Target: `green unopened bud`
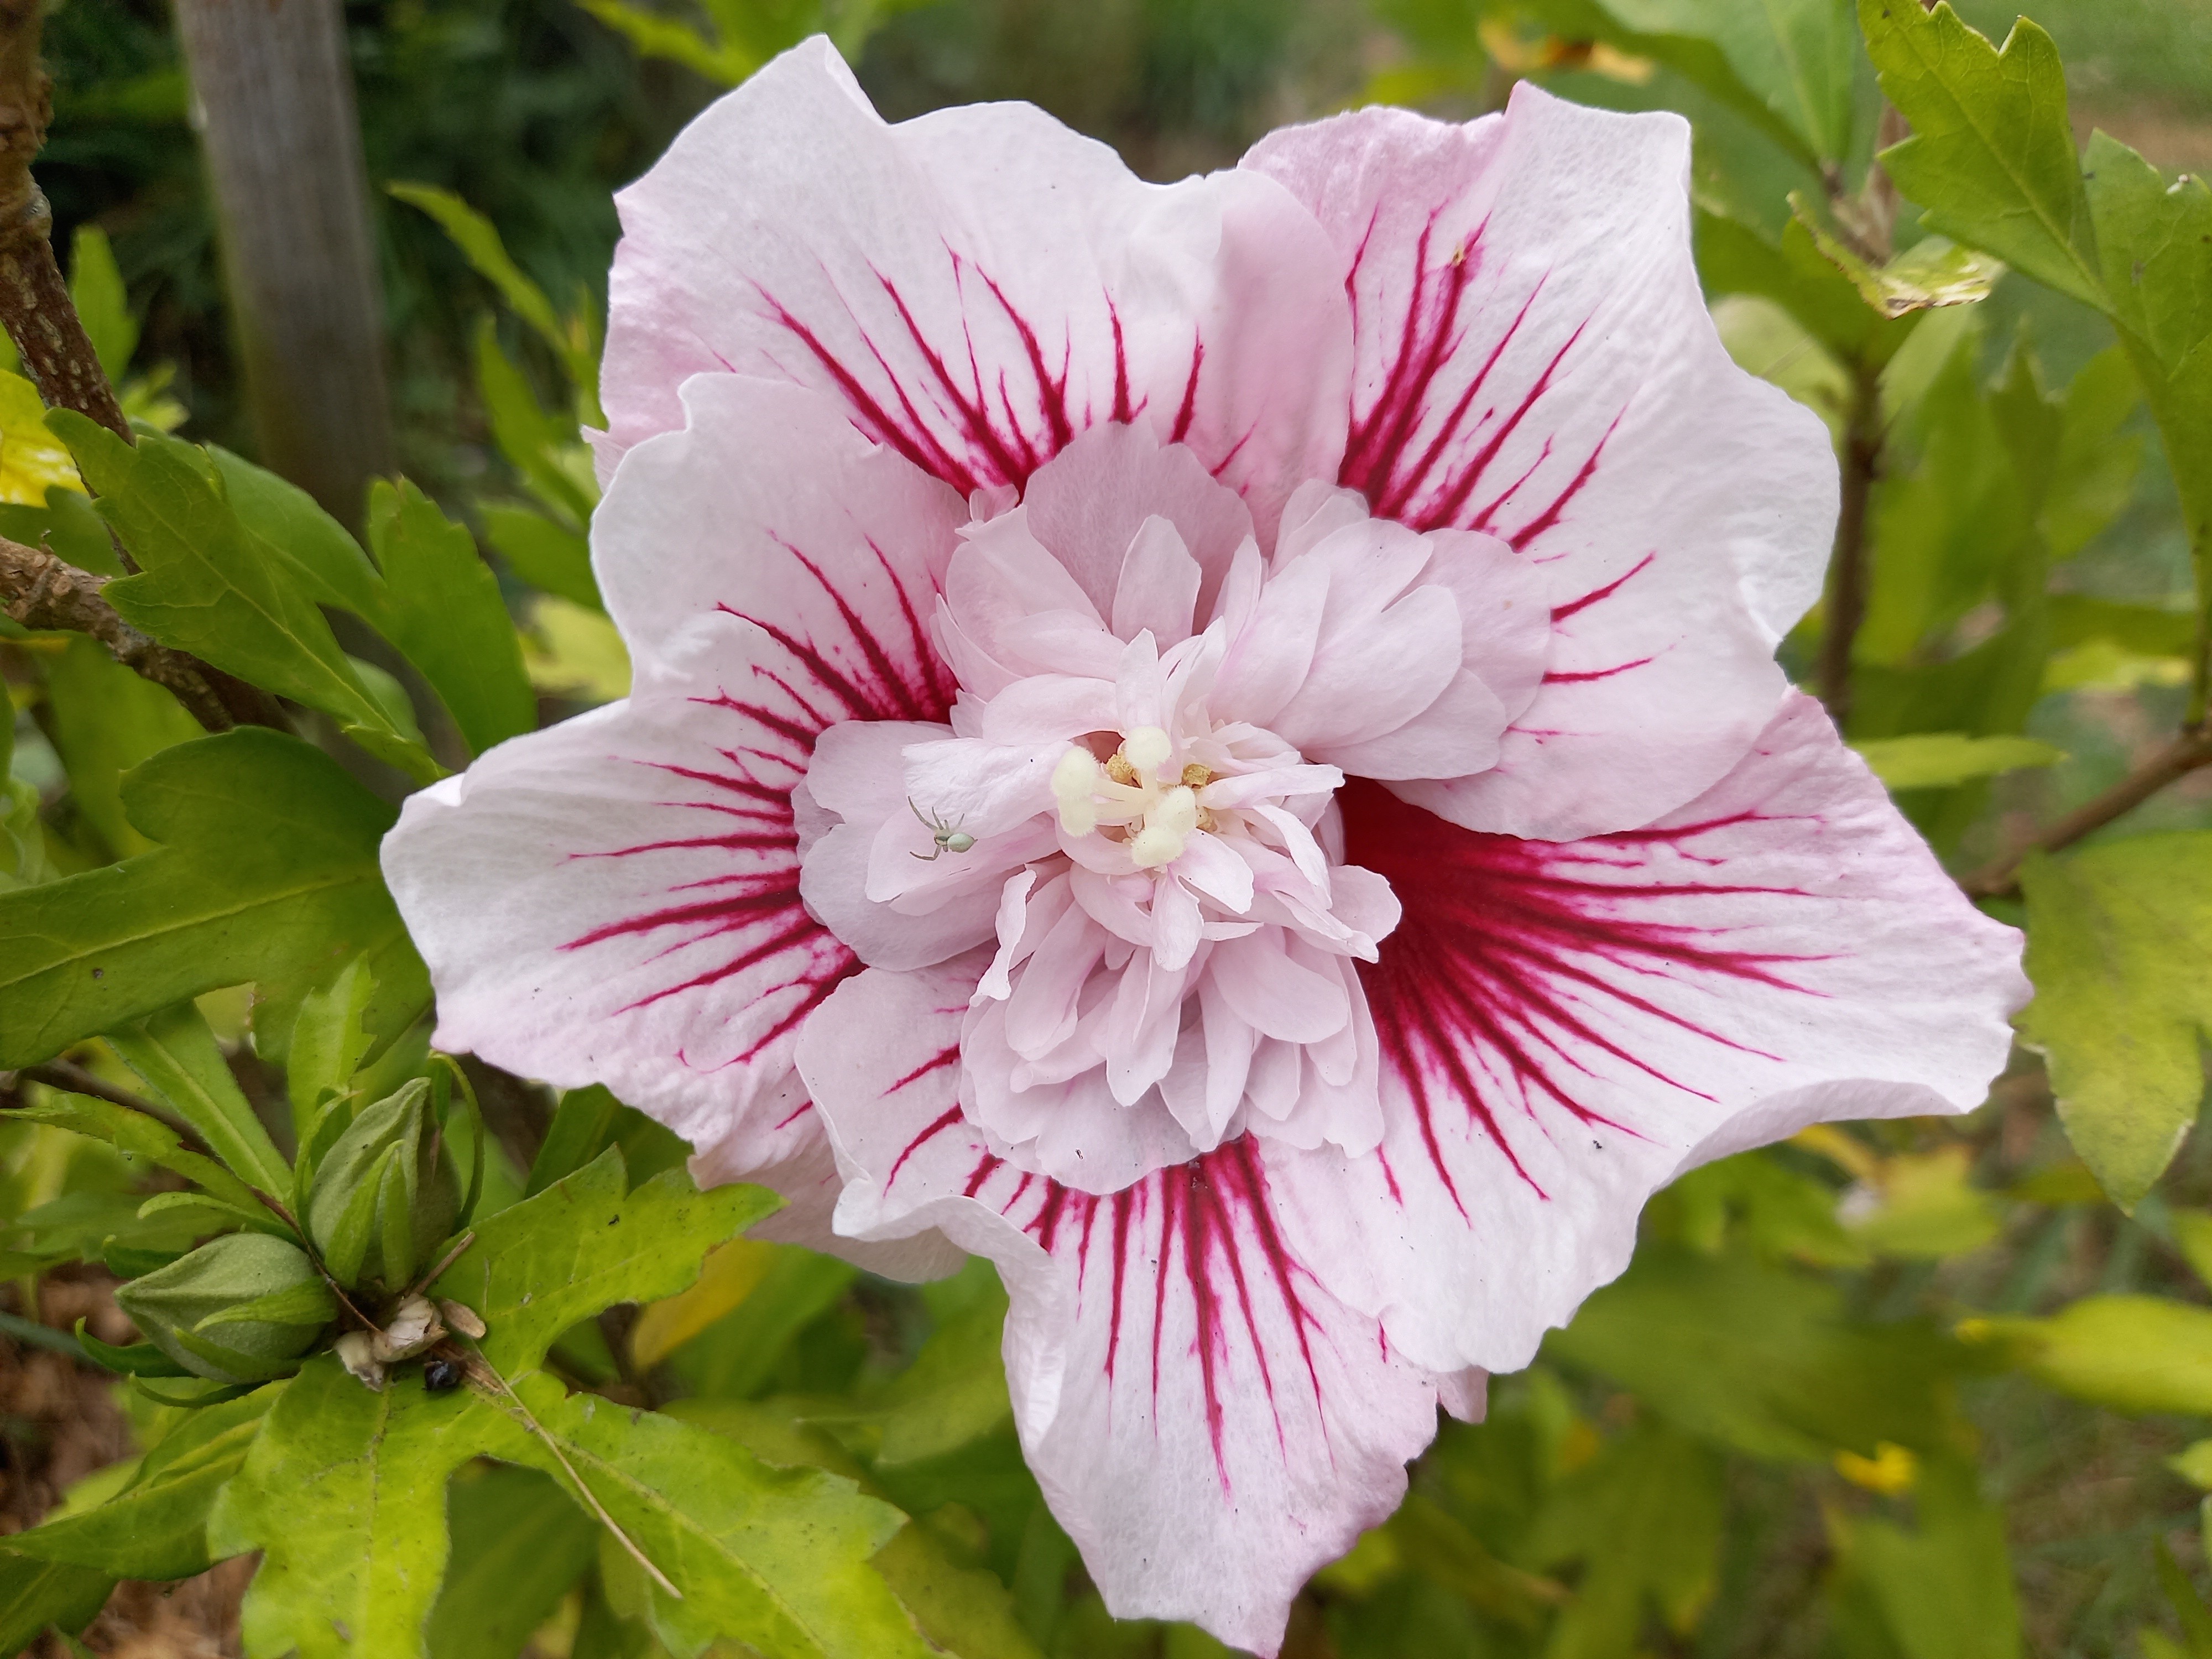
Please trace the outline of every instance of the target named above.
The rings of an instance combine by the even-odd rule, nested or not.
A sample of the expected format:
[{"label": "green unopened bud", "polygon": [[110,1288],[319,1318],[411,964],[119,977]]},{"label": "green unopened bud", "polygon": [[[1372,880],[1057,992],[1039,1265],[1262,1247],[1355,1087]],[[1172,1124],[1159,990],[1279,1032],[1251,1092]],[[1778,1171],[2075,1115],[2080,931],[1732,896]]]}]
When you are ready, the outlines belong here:
[{"label": "green unopened bud", "polygon": [[165,1267],[127,1283],[116,1292],[116,1302],[152,1343],[195,1375],[225,1383],[255,1382],[282,1374],[311,1346],[337,1310],[336,1298],[305,1253],[288,1241],[254,1231],[219,1237]]},{"label": "green unopened bud", "polygon": [[375,1279],[396,1292],[430,1264],[432,1250],[453,1231],[460,1208],[460,1186],[431,1110],[428,1083],[417,1079],[387,1098],[364,1109],[325,1156],[315,1175],[305,1218],[308,1232],[333,1275],[349,1286]]}]

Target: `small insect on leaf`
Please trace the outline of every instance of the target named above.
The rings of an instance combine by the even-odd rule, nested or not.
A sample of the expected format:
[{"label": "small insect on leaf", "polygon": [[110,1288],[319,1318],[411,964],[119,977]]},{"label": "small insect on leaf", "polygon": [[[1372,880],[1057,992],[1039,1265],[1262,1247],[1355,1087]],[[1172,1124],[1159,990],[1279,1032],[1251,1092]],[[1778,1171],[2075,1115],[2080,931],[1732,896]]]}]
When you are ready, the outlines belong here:
[{"label": "small insect on leaf", "polygon": [[426,1361],[423,1371],[423,1382],[426,1393],[441,1393],[450,1391],[459,1385],[465,1375],[465,1364],[459,1359],[439,1357]]}]

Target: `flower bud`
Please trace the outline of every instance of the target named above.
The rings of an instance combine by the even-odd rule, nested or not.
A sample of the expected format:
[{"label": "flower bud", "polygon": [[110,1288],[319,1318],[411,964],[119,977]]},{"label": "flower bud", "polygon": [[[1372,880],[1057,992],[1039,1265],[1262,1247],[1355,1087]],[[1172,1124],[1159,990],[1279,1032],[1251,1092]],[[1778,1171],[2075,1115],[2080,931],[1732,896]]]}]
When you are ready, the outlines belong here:
[{"label": "flower bud", "polygon": [[194,1374],[221,1382],[237,1384],[261,1381],[283,1373],[311,1346],[336,1310],[336,1299],[307,1255],[288,1241],[256,1231],[218,1237],[169,1264],[125,1285],[116,1292],[116,1302],[155,1346]]},{"label": "flower bud", "polygon": [[431,1253],[454,1227],[460,1205],[460,1186],[431,1110],[428,1083],[417,1079],[393,1095],[364,1109],[325,1155],[314,1177],[304,1218],[310,1236],[334,1276],[349,1287],[373,1279],[396,1291],[431,1263]]}]

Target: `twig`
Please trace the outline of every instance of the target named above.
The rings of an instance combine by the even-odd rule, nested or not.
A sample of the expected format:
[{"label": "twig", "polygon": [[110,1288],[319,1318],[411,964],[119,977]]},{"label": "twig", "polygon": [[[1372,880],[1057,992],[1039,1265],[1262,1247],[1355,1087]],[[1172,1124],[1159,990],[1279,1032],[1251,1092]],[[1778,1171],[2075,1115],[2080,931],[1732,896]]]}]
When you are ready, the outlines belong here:
[{"label": "twig", "polygon": [[134,437],[69,295],[51,246],[52,210],[30,173],[30,163],[41,146],[52,113],[51,80],[39,67],[40,0],[0,0],[0,318],[46,404],[77,410],[131,443]]},{"label": "twig", "polygon": [[161,644],[125,622],[101,594],[102,580],[48,552],[0,538],[0,610],[27,629],[82,632],[99,641],[115,659],[145,678],[168,690],[206,730],[221,732],[240,724],[265,725],[289,731],[281,709],[269,695],[187,653]]},{"label": "twig", "polygon": [[88,1070],[71,1061],[59,1059],[21,1068],[15,1075],[21,1079],[36,1082],[57,1090],[90,1097],[169,1123],[170,1115],[148,1100],[125,1089],[107,1083]]},{"label": "twig", "polygon": [[562,1450],[557,1441],[542,1426],[503,1376],[473,1347],[468,1352],[467,1372],[480,1386],[505,1395],[528,1429],[544,1442],[599,1519],[660,1589],[678,1602],[684,1599],[678,1587],[666,1577],[605,1508]]},{"label": "twig", "polygon": [[2212,726],[2199,726],[2184,732],[2109,789],[2061,818],[2023,844],[1960,880],[1961,888],[1974,897],[2013,896],[2018,893],[2017,869],[2029,854],[2062,850],[2126,814],[2172,783],[2212,763]]},{"label": "twig", "polygon": [[1843,453],[1839,510],[1830,568],[1831,581],[1821,641],[1818,675],[1820,696],[1832,718],[1841,726],[1850,714],[1852,699],[1851,665],[1856,637],[1864,620],[1869,582],[1867,517],[1872,486],[1881,470],[1882,441],[1879,370],[1863,362],[1856,368]]}]

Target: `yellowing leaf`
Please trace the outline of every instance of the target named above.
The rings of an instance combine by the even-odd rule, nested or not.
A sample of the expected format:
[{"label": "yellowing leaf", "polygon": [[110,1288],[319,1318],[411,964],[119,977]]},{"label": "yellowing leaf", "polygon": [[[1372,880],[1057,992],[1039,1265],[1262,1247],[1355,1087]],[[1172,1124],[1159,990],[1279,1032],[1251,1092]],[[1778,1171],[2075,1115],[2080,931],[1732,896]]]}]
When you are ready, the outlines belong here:
[{"label": "yellowing leaf", "polygon": [[739,1238],[720,1247],[707,1258],[696,1283],[677,1296],[651,1304],[642,1311],[631,1334],[632,1361],[641,1373],[651,1370],[670,1354],[744,1302],[760,1283],[779,1254],[775,1244]]},{"label": "yellowing leaf", "polygon": [[531,682],[540,692],[594,702],[609,702],[629,695],[630,667],[627,649],[613,624],[604,615],[563,599],[541,595],[532,610],[530,631],[523,636],[524,655]]},{"label": "yellowing leaf", "polygon": [[33,384],[20,374],[0,371],[0,502],[43,507],[48,487],[58,485],[82,493],[85,488],[67,448],[46,426],[46,409]]},{"label": "yellowing leaf", "polygon": [[1964,1322],[1958,1333],[1965,1340],[1996,1346],[2048,1387],[2122,1412],[2212,1414],[2212,1310],[2149,1296],[2120,1295],[2083,1298],[2048,1318],[1984,1318]]}]

